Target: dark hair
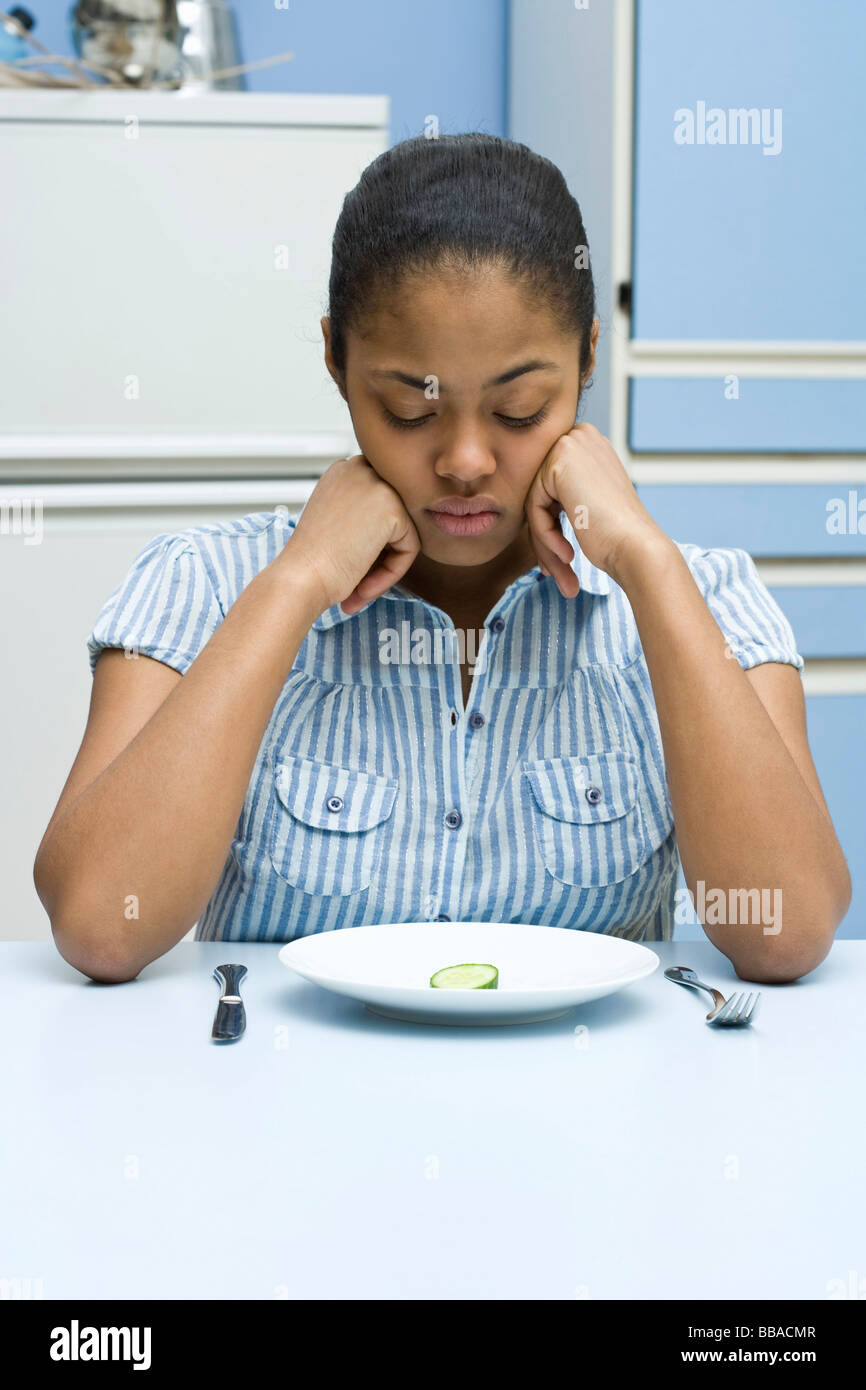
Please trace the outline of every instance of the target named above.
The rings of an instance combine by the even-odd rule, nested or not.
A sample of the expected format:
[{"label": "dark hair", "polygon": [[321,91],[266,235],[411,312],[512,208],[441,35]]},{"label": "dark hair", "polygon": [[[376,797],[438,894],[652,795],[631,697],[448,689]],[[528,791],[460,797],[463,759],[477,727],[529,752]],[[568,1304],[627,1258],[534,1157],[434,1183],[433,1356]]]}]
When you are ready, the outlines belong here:
[{"label": "dark hair", "polygon": [[557,166],[522,143],[480,132],[409,138],[389,148],[367,166],[355,187],[345,197],[333,236],[329,291],[332,358],[340,374],[345,372],[347,327],[359,329],[364,316],[407,275],[426,268],[466,268],[494,262],[524,281],[549,307],[562,331],[580,333],[579,377],[583,380],[590,363],[590,333],[595,310],[595,292],[587,240],[580,209]]}]

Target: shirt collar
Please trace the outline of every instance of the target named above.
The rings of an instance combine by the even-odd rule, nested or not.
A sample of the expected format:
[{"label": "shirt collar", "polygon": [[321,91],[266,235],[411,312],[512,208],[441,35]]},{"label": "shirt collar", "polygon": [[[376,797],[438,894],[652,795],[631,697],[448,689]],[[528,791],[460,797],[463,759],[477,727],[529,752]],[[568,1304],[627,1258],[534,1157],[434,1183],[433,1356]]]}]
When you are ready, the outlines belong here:
[{"label": "shirt collar", "polygon": [[[562,532],[574,549],[574,558],[571,565],[579,580],[581,591],[597,595],[604,595],[610,592],[610,579],[607,574],[590,563],[581,550],[575,533],[565,511],[561,510],[559,516]],[[383,598],[393,597],[424,602],[399,583],[394,585],[377,599],[372,600],[355,614],[346,614],[339,603],[328,608],[313,622],[312,627],[317,630],[327,630],[352,617],[358,616]],[[537,566],[513,582],[513,587],[541,575]]]}]

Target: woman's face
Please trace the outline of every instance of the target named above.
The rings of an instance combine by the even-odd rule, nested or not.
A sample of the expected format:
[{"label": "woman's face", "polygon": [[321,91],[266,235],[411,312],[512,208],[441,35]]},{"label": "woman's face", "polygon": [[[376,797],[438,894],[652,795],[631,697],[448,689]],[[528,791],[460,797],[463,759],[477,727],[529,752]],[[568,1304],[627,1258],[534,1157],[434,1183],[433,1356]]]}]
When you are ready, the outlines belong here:
[{"label": "woman's face", "polygon": [[[352,331],[347,334],[346,377],[342,380],[331,359],[328,318],[322,320],[328,368],[348,404],[358,445],[376,472],[397,491],[418,531],[423,555],[447,565],[479,565],[493,559],[516,540],[524,524],[524,501],[537,470],[554,442],[574,426],[579,394],[579,339],[562,334],[546,307],[534,303],[525,289],[496,267],[470,274],[447,272],[415,277],[393,299],[391,304],[364,322],[363,337]],[[589,374],[594,367],[598,319],[593,322]]]}]

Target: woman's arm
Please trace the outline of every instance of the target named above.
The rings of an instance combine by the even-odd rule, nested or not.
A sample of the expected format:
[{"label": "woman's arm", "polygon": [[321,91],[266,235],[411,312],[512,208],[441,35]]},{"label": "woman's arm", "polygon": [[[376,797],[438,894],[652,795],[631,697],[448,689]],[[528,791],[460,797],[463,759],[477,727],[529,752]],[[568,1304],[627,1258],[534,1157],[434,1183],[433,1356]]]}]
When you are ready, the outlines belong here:
[{"label": "woman's arm", "polygon": [[[265,728],[301,643],[320,610],[304,566],[291,564],[290,544],[245,587],[221,624],[184,676],[146,657],[130,660],[105,652],[96,663],[88,728],[75,766],[36,856],[33,879],[48,914],[57,948],[68,962],[95,980],[115,982],[134,978],[143,967],[175,945],[197,920],[213,892],[230,845]],[[118,753],[117,742],[137,724],[138,730]]]},{"label": "woman's arm", "polygon": [[809,753],[801,681],[793,667],[770,663],[744,672],[733,656],[677,545],[662,535],[626,544],[611,567],[612,576],[624,590],[634,613],[654,692],[683,873],[693,901],[706,903],[704,929],[710,940],[729,957],[741,978],[757,981],[791,981],[814,969],[826,956],[852,897],[850,878]]},{"label": "woman's arm", "polygon": [[851,898],[850,876],[822,795],[808,746],[802,690],[797,672],[776,662],[745,672],[732,653],[680,550],[648,514],[611,443],[595,426],[582,423],[557,440],[544,459],[527,497],[527,513],[538,557],[566,597],[579,592],[572,548],[559,529],[558,512],[565,508],[586,559],[609,574],[626,593],[636,621],[654,693],[684,878],[708,938],[729,957],[741,978],[768,982],[793,980],[815,968],[826,956]]},{"label": "woman's arm", "polygon": [[90,714],[82,746],[36,855],[33,877],[61,955],[93,980],[128,981],[184,937],[206,908],[226,860],[264,733],[301,644],[318,615],[337,602],[353,613],[400,580],[419,551],[418,534],[398,494],[377,475],[362,454],[335,462],[321,475],[284,549],[245,587],[183,677],[147,657],[133,661],[101,655],[96,664]]}]

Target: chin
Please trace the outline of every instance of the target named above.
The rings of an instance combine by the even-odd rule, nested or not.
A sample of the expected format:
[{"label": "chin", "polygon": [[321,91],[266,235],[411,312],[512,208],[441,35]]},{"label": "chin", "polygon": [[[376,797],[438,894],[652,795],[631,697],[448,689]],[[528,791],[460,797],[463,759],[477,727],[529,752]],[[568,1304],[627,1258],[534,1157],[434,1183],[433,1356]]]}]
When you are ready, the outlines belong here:
[{"label": "chin", "polygon": [[436,536],[422,542],[422,553],[429,559],[435,562],[452,566],[475,566],[484,564],[494,559],[506,549],[509,542],[499,538],[495,541],[488,537],[476,537],[450,538]]}]

